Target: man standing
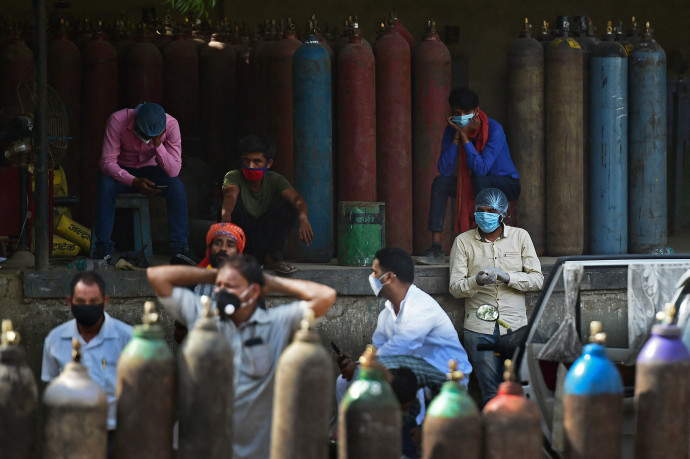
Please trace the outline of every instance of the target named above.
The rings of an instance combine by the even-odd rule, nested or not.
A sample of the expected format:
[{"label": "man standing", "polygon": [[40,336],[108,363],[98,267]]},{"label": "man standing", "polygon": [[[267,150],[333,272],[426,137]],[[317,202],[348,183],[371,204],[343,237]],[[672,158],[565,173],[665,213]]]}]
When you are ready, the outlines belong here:
[{"label": "man standing", "polygon": [[[233,350],[234,359],[234,434],[233,449],[234,457],[264,459],[269,457],[271,427],[273,407],[273,389],[276,367],[279,356],[291,341],[307,309],[312,309],[316,318],[323,316],[336,300],[336,292],[331,288],[314,282],[270,276],[264,273],[256,260],[249,256],[227,258],[217,270],[185,266],[160,266],[147,269],[148,279],[163,305],[177,320],[190,327],[204,315],[200,297],[185,287],[192,284],[215,283],[215,295],[220,304],[216,305],[220,314],[219,330],[226,338]],[[258,298],[272,292],[296,298],[294,302],[265,310],[257,307]],[[236,298],[235,304],[230,304],[223,298]]]},{"label": "man standing", "polygon": [[[377,251],[369,280],[374,295],[386,299],[384,309],[380,312],[372,340],[377,349],[377,358],[389,369],[407,367],[412,370],[417,378],[419,387],[429,387],[434,391],[438,390],[445,380],[450,358],[458,362],[458,369],[468,377],[472,370],[466,353],[459,340],[457,332],[447,314],[433,298],[413,284],[414,276],[414,263],[409,254],[402,249],[391,247]],[[338,356],[338,364],[342,374],[337,380],[336,392],[340,399],[344,395],[357,367],[357,363],[352,361],[349,354],[343,353]]]},{"label": "man standing", "polygon": [[105,293],[105,283],[99,275],[92,271],[77,273],[70,282],[70,294],[65,298],[74,318],[52,330],[45,339],[43,354],[41,379],[46,383],[50,382],[60,374],[66,365],[72,361],[72,338],[78,339],[81,345],[82,356],[81,362],[87,369],[90,377],[106,392],[109,405],[107,423],[108,430],[112,432],[116,427],[116,375],[117,363],[121,352],[132,336],[132,327],[112,317],[104,311],[110,299]]},{"label": "man standing", "polygon": [[234,170],[227,173],[223,183],[223,199],[221,221],[226,222],[232,221],[243,229],[247,236],[246,253],[253,256],[267,269],[273,269],[277,272],[283,274],[294,272],[297,268],[283,261],[286,241],[294,225],[295,217],[299,219],[298,235],[303,244],[309,245],[313,239],[314,235],[308,216],[307,204],[301,196],[284,177],[277,173],[269,170],[272,165],[276,146],[269,138],[257,135],[250,135],[241,139],[239,144],[243,165],[242,170]]},{"label": "man standing", "polygon": [[144,103],[133,109],[123,109],[113,113],[108,120],[105,134],[99,174],[94,225],[95,246],[92,257],[101,259],[114,252],[114,244],[111,239],[115,214],[115,200],[118,194],[138,192],[148,197],[160,195],[166,198],[171,257],[170,264],[197,264],[198,260],[188,246],[189,233],[186,192],[183,184],[178,176],[181,169],[181,140],[178,122],[156,103]]},{"label": "man standing", "polygon": [[458,198],[455,225],[455,234],[469,230],[473,224],[472,213],[474,196],[483,189],[491,187],[501,189],[510,201],[517,200],[521,190],[518,172],[511,158],[503,128],[499,123],[489,117],[480,109],[478,96],[468,88],[462,87],[452,91],[448,99],[452,114],[446,118],[449,125],[445,128],[438,168],[440,175],[435,178],[432,184],[429,213],[429,229],[432,233],[432,247],[421,257],[417,258],[417,264],[443,264],[442,235],[447,202],[449,197]]},{"label": "man standing", "polygon": [[514,330],[526,325],[525,291],[539,291],[544,283],[541,266],[529,234],[524,229],[507,226],[502,222],[509,204],[504,193],[496,188],[488,188],[481,191],[475,198],[475,217],[478,227],[457,236],[451,249],[449,291],[455,298],[465,298],[464,341],[479,384],[484,404],[496,395],[498,386],[502,382],[503,364],[502,359],[494,354],[493,350],[477,351],[477,344],[494,344],[508,331],[495,321],[488,322],[477,317],[476,313],[479,306],[486,304],[497,307],[501,321],[506,323]]}]

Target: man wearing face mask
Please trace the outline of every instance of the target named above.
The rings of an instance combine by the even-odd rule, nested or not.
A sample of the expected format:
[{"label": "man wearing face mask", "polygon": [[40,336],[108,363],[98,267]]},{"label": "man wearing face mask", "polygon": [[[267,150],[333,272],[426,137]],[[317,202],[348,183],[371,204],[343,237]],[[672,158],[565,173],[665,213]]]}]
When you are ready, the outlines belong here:
[{"label": "man wearing face mask", "polygon": [[243,164],[242,169],[229,171],[225,176],[223,184],[223,198],[221,221],[226,222],[232,221],[243,229],[247,236],[246,253],[253,256],[267,269],[274,269],[277,273],[285,274],[297,271],[296,267],[283,261],[284,250],[287,239],[294,225],[295,217],[299,220],[298,234],[302,243],[309,245],[313,239],[314,235],[308,216],[307,204],[301,196],[283,176],[270,170],[275,153],[275,143],[265,136],[250,135],[240,139],[239,146]]},{"label": "man wearing face mask", "polygon": [[[458,362],[458,370],[462,371],[468,379],[472,369],[466,353],[459,340],[457,332],[447,314],[433,298],[413,284],[414,276],[414,263],[409,254],[400,248],[391,247],[377,250],[369,280],[373,292],[377,297],[387,299],[383,309],[379,314],[372,340],[377,349],[377,357],[388,369],[408,367],[415,373],[420,387],[428,387],[434,391],[438,390],[445,380],[448,369],[448,361],[452,359]],[[339,399],[344,395],[357,368],[357,363],[352,361],[349,354],[343,353],[338,356],[338,364],[342,375],[337,379],[336,392]]]},{"label": "man wearing face mask", "polygon": [[52,330],[45,339],[43,355],[41,379],[47,384],[57,377],[68,363],[72,362],[72,339],[77,338],[81,344],[82,355],[81,364],[87,368],[90,377],[106,392],[109,405],[107,423],[108,430],[112,433],[116,427],[116,372],[118,359],[123,349],[132,337],[132,327],[112,317],[104,311],[110,298],[105,294],[105,283],[99,275],[92,271],[77,273],[70,282],[70,292],[66,300],[74,318]]},{"label": "man wearing face mask", "polygon": [[133,109],[123,109],[112,113],[107,123],[100,165],[94,223],[95,246],[92,251],[92,257],[101,259],[114,253],[114,244],[111,239],[115,215],[115,200],[118,194],[138,192],[148,197],[160,195],[166,198],[169,237],[170,241],[171,264],[197,264],[199,260],[187,245],[189,235],[186,191],[182,182],[178,176],[181,169],[181,138],[178,122],[156,103],[144,103]]},{"label": "man wearing face mask", "polygon": [[454,227],[456,234],[469,230],[473,225],[474,196],[485,188],[497,188],[503,191],[510,202],[517,199],[521,190],[518,172],[511,158],[503,128],[499,123],[489,117],[480,109],[478,96],[467,87],[453,89],[449,97],[451,113],[447,118],[447,125],[444,132],[441,151],[437,166],[439,174],[432,183],[428,227],[432,234],[432,247],[422,256],[417,259],[417,263],[426,265],[441,264],[445,261],[442,249],[442,234],[448,197],[457,198]]},{"label": "man wearing face mask", "polygon": [[524,292],[540,290],[543,284],[541,266],[529,234],[524,229],[508,226],[502,222],[508,207],[507,197],[500,189],[489,188],[481,191],[475,198],[475,217],[478,227],[456,236],[451,250],[449,291],[455,298],[465,298],[464,341],[485,403],[496,395],[498,386],[502,381],[503,361],[490,350],[477,350],[477,344],[496,344],[500,336],[509,332],[496,321],[492,322],[481,320],[476,314],[479,307],[486,304],[497,308],[501,322],[507,323],[513,331],[527,324]]},{"label": "man wearing face mask", "polygon": [[[234,425],[233,456],[237,458],[249,458],[264,459],[270,456],[270,440],[273,404],[273,390],[276,367],[279,356],[291,341],[307,309],[311,309],[317,318],[323,316],[336,300],[336,292],[330,287],[309,281],[271,276],[264,273],[256,260],[250,256],[228,257],[217,270],[183,266],[160,266],[147,269],[147,276],[162,305],[179,321],[189,327],[202,317],[203,309],[200,297],[184,286],[202,283],[215,283],[216,306],[219,313],[219,329],[233,350],[234,360],[234,398],[233,417]],[[272,292],[284,296],[295,297],[294,302],[265,310],[257,307],[257,299]]]}]

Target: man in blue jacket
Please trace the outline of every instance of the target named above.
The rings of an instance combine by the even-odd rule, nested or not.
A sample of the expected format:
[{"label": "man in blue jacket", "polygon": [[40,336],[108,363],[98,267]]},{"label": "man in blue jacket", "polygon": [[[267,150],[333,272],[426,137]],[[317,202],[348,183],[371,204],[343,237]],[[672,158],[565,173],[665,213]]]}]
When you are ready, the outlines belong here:
[{"label": "man in blue jacket", "polygon": [[432,183],[428,226],[432,234],[432,247],[422,256],[418,258],[417,263],[430,265],[443,263],[445,259],[442,250],[442,235],[446,206],[449,197],[457,198],[455,233],[461,233],[473,228],[474,196],[482,190],[488,188],[497,188],[504,192],[510,202],[516,200],[520,193],[520,182],[518,172],[511,158],[503,128],[498,122],[490,118],[480,109],[478,95],[464,86],[453,90],[448,98],[452,113],[447,118],[448,125],[445,129],[438,166],[439,174]]}]

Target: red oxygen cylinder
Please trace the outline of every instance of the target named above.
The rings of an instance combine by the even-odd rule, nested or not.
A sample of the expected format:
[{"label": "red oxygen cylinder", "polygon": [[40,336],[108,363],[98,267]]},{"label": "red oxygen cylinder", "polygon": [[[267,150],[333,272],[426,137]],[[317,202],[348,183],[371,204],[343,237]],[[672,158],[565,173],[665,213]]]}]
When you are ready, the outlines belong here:
[{"label": "red oxygen cylinder", "polygon": [[237,139],[252,132],[254,115],[255,109],[253,97],[255,85],[252,62],[254,58],[253,54],[254,50],[254,45],[249,40],[249,36],[245,34],[239,43],[233,43],[237,58],[236,81],[236,91],[237,89],[236,104]]},{"label": "red oxygen cylinder", "polygon": [[294,25],[289,22],[281,40],[275,42],[267,56],[267,69],[272,78],[269,86],[266,90],[270,104],[270,110],[266,117],[269,130],[269,136],[275,141],[277,154],[272,169],[285,177],[291,184],[294,179],[293,114],[292,61],[293,56],[302,43],[296,36]]},{"label": "red oxygen cylinder", "polygon": [[[65,156],[62,165],[65,171],[70,193],[74,195],[81,195],[80,174],[80,148],[81,72],[81,59],[80,52],[76,44],[69,39],[63,29],[49,44],[47,54],[48,84],[55,90],[65,106],[68,117],[69,136],[73,139],[69,142],[69,154]],[[81,216],[77,216],[77,220],[82,221]]]},{"label": "red oxygen cylinder", "polygon": [[14,36],[0,51],[0,107],[10,115],[16,115],[22,113],[22,109],[18,95],[17,88],[21,83],[34,81],[34,66],[33,53],[24,40],[18,36]]},{"label": "red oxygen cylinder", "polygon": [[411,131],[411,70],[410,47],[401,35],[391,25],[373,44],[376,69],[376,92],[377,190],[378,201],[385,201],[386,246],[400,247],[408,252],[412,252],[412,182]]},{"label": "red oxygen cylinder", "polygon": [[117,55],[113,46],[105,39],[105,35],[101,32],[97,32],[90,43],[84,47],[81,57],[82,64],[81,149],[81,223],[88,227],[92,225],[97,185],[98,165],[101,156],[105,129],[108,117],[116,110],[117,102]]},{"label": "red oxygen cylinder", "polygon": [[119,108],[126,108],[126,71],[127,67],[126,62],[126,57],[129,50],[136,42],[133,33],[129,30],[123,30],[117,41],[113,42],[113,45],[117,53],[118,65],[118,83],[117,106]]},{"label": "red oxygen cylinder", "polygon": [[[427,227],[432,182],[438,173],[437,166],[444,130],[447,125],[446,117],[451,112],[448,103],[451,81],[451,58],[449,50],[440,40],[435,27],[435,21],[427,21],[427,35],[414,49],[412,63],[414,79],[413,98],[413,199],[413,249],[414,253],[421,254],[431,246],[431,233]],[[446,227],[454,227],[450,217],[446,223]],[[448,244],[452,241],[452,234],[450,238],[445,238]]]},{"label": "red oxygen cylinder", "polygon": [[376,201],[376,155],[375,64],[373,52],[363,44],[358,28],[358,24],[354,21],[349,44],[343,47],[337,57],[337,93],[339,142],[339,201],[359,201],[372,202]]},{"label": "red oxygen cylinder", "polygon": [[[183,142],[186,142],[186,150],[194,146],[187,140],[191,137],[197,137],[197,132],[199,112],[199,56],[196,42],[188,39],[184,33],[177,33],[173,41],[166,45],[163,51],[163,62],[164,66],[163,79],[165,107],[166,111],[178,121]],[[200,153],[201,148],[192,148],[192,153]]]},{"label": "red oxygen cylinder", "polygon": [[397,16],[397,12],[391,10],[390,17],[390,21],[392,21],[392,24],[395,29],[405,40],[408,44],[412,53],[415,45],[413,36],[411,34],[405,27]]},{"label": "red oxygen cylinder", "polygon": [[213,170],[218,174],[230,169],[230,161],[228,155],[228,141],[234,131],[234,122],[233,111],[235,106],[236,76],[236,55],[234,49],[228,44],[218,40],[215,34],[201,52],[199,64],[199,74],[201,129],[208,153],[208,161]]},{"label": "red oxygen cylinder", "polygon": [[164,100],[163,77],[163,58],[160,51],[151,41],[148,32],[143,29],[138,42],[130,47],[126,57],[126,95],[125,100],[127,108],[133,108],[144,102],[154,102],[162,105]]}]

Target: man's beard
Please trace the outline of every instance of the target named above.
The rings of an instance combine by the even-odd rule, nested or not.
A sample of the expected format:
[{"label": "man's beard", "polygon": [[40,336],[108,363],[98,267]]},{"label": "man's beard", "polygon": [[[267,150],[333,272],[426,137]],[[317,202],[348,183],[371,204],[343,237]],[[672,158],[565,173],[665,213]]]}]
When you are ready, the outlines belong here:
[{"label": "man's beard", "polygon": [[219,252],[209,256],[209,264],[214,268],[218,267],[218,266],[224,258],[227,258],[228,256],[227,252],[223,251],[219,251]]}]

